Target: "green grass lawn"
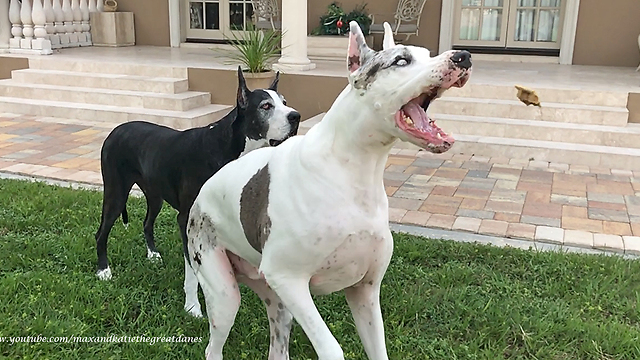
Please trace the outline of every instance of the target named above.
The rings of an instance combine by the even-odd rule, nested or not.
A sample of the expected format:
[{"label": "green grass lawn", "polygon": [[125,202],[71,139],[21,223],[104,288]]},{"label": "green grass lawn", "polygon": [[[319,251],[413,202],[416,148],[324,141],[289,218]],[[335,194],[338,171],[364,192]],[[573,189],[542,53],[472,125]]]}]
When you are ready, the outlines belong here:
[{"label": "green grass lawn", "polygon": [[[390,359],[640,359],[640,262],[613,257],[535,252],[430,240],[396,233],[395,255],[383,283],[382,302]],[[208,321],[187,316],[183,310],[183,260],[174,211],[166,205],[156,224],[157,243],[164,259],[162,265],[147,262],[142,230],[145,207],[143,199],[130,198],[128,207],[132,226],[125,230],[120,220],[113,229],[109,248],[114,280],[100,283],[94,275],[96,261],[94,235],[99,223],[101,196],[98,192],[73,190],[26,182],[0,180],[0,336],[89,336],[126,335],[203,337],[202,343],[158,343],[153,345],[136,343],[53,344],[49,343],[0,343],[0,358],[36,359],[203,359],[208,333]],[[266,359],[268,344],[268,323],[263,306],[255,295],[243,288],[243,302],[225,349],[226,359]],[[347,359],[366,359],[343,294],[315,298],[324,318],[344,349]],[[315,353],[299,326],[295,326],[291,339],[291,359],[315,359]]]}]

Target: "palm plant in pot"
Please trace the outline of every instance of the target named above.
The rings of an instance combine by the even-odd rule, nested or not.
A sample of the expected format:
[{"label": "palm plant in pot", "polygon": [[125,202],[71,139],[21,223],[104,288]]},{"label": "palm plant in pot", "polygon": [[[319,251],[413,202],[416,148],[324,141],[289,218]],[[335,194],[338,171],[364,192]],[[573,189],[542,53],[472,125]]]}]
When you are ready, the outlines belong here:
[{"label": "palm plant in pot", "polygon": [[271,30],[257,30],[252,23],[248,23],[244,31],[232,32],[230,37],[226,38],[234,49],[228,52],[227,56],[231,62],[240,64],[244,72],[247,85],[250,89],[267,88],[271,83],[275,75],[272,69],[272,64],[280,52],[281,45],[282,33]]}]

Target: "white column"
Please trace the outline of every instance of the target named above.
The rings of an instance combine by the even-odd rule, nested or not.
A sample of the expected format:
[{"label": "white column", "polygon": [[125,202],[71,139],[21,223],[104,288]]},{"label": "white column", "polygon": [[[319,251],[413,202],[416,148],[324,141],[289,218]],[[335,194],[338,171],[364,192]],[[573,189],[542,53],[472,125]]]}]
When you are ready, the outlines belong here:
[{"label": "white column", "polygon": [[95,0],[89,0],[89,13],[98,11],[97,10],[97,1]]},{"label": "white column", "polygon": [[52,0],[53,4],[53,9],[55,21],[55,32],[60,41],[60,47],[68,47],[69,42],[69,38],[66,33],[66,29],[64,25],[64,15],[61,4],[61,0]]},{"label": "white column", "polygon": [[47,32],[47,38],[50,40],[52,49],[59,48],[60,46],[60,40],[59,36],[55,32],[55,15],[53,9],[52,0],[44,0],[43,7],[44,11],[46,20],[45,29]]},{"label": "white column", "polygon": [[169,4],[169,17],[170,39],[170,47],[179,47],[181,40],[181,33],[180,10],[180,0],[168,0]]},{"label": "white column", "polygon": [[0,0],[0,49],[4,49],[9,48],[9,43],[11,36],[11,23],[9,17],[9,9],[10,5],[9,0]]},{"label": "white column", "polygon": [[66,47],[78,47],[78,41],[77,36],[74,32],[75,28],[73,24],[73,12],[71,8],[71,4],[70,0],[62,0],[62,11],[64,15],[64,22],[65,34],[68,39],[68,44],[67,42]]},{"label": "white column", "polygon": [[454,18],[455,10],[455,6],[453,1],[442,1],[441,15],[440,26],[439,45],[438,52],[439,54],[452,49]]},{"label": "white column", "polygon": [[31,49],[31,42],[34,36],[34,27],[32,19],[32,11],[31,0],[22,0],[22,5],[20,13],[20,18],[23,25],[23,34],[24,38],[21,39],[20,46],[21,49]]},{"label": "white column", "polygon": [[34,32],[35,39],[31,43],[31,48],[41,55],[47,55],[52,54],[51,41],[47,38],[46,21],[46,15],[43,7],[42,0],[33,0],[32,17],[33,22],[35,27]]},{"label": "white column", "polygon": [[307,0],[282,0],[282,29],[283,33],[282,42],[282,50],[281,57],[276,65],[274,63],[274,69],[283,71],[292,70],[309,70],[315,68],[315,64],[310,62],[307,56],[307,15]]},{"label": "white column", "polygon": [[96,1],[97,3],[97,12],[104,12],[104,0],[98,0]]},{"label": "white column", "polygon": [[563,25],[561,42],[560,47],[559,64],[570,65],[573,63],[573,56],[575,45],[575,41],[580,3],[580,0],[567,0],[565,7],[565,16]]},{"label": "white column", "polygon": [[90,24],[89,20],[90,20],[88,0],[80,0],[80,8],[82,16],[82,31],[84,35],[85,41],[83,46],[92,46],[91,38],[90,29]]},{"label": "white column", "polygon": [[21,3],[17,0],[11,0],[9,10],[9,18],[12,25],[11,33],[14,37],[10,39],[10,49],[19,49],[23,33],[21,20],[20,16],[21,10]]},{"label": "white column", "polygon": [[79,0],[72,0],[72,4],[71,4],[73,16],[74,31],[74,35],[77,37],[79,46],[83,46],[86,45],[86,37],[83,32],[82,21],[82,13],[80,9],[80,4]]}]

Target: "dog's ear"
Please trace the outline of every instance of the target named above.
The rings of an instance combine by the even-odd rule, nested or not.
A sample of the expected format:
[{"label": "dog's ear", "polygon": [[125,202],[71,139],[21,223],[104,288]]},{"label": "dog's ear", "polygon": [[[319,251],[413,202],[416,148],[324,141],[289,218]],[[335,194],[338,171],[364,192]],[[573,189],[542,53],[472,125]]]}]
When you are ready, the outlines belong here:
[{"label": "dog's ear", "polygon": [[384,29],[383,50],[385,50],[393,47],[396,45],[394,39],[394,35],[392,30],[391,27],[388,22],[384,22],[383,25]]},{"label": "dog's ear", "polygon": [[269,88],[269,89],[277,92],[277,89],[279,81],[279,70],[276,74],[274,79]]},{"label": "dog's ear", "polygon": [[349,40],[347,64],[349,72],[352,73],[358,69],[367,59],[373,51],[367,45],[363,34],[357,22],[351,20],[350,25]]},{"label": "dog's ear", "polygon": [[247,87],[245,79],[242,70],[240,66],[238,66],[238,82],[237,102],[237,106],[244,109],[248,106],[248,98],[250,91]]}]

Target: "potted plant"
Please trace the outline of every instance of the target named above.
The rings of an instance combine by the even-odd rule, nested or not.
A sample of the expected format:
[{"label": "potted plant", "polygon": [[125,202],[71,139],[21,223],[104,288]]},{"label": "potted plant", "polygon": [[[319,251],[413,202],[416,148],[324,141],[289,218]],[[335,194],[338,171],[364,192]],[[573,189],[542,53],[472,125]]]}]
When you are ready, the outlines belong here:
[{"label": "potted plant", "polygon": [[357,5],[351,12],[346,13],[338,2],[332,2],[327,9],[327,13],[320,17],[320,26],[314,30],[314,33],[318,35],[344,35],[349,33],[349,22],[356,21],[362,30],[364,35],[369,35],[369,28],[371,24],[371,19],[368,14],[366,8],[366,4]]},{"label": "potted plant", "polygon": [[312,31],[311,36],[308,37],[308,56],[315,58],[329,60],[343,60],[345,51],[348,47],[348,37],[346,36],[349,32],[349,21],[356,21],[361,28],[365,36],[366,41],[369,46],[373,46],[373,36],[368,34],[371,23],[371,19],[368,14],[366,8],[366,3],[355,7],[352,11],[347,13],[337,2],[332,2],[327,9],[327,13],[320,17],[320,25]]},{"label": "potted plant", "polygon": [[275,76],[271,68],[274,61],[280,52],[282,33],[271,30],[258,30],[249,22],[244,31],[232,32],[230,37],[226,38],[234,49],[228,52],[227,56],[231,62],[235,63],[239,62],[243,70],[247,85],[250,89],[267,88],[271,83]]}]

